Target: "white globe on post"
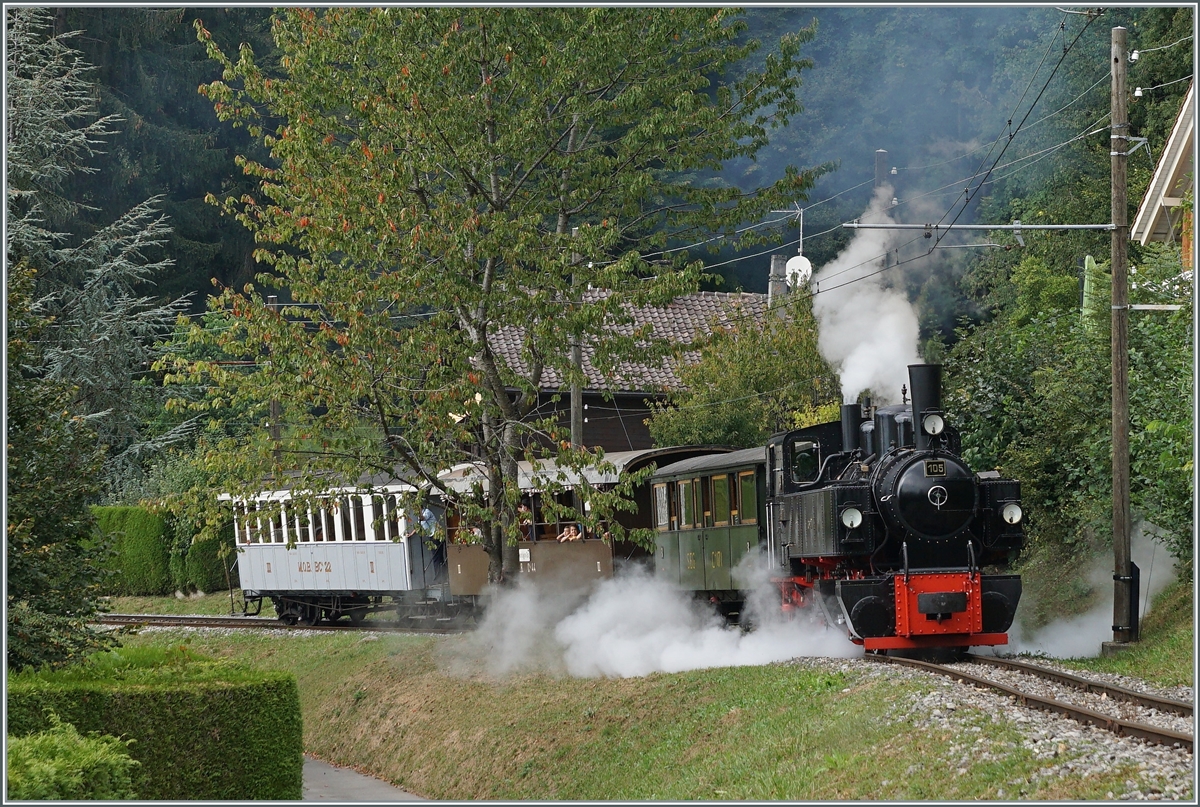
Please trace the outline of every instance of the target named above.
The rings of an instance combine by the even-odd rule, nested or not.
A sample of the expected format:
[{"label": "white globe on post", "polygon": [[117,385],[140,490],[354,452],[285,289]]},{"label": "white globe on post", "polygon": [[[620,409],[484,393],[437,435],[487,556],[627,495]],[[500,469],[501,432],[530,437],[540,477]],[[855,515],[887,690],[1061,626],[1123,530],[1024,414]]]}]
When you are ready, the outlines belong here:
[{"label": "white globe on post", "polygon": [[786,273],[789,284],[795,288],[808,281],[812,274],[812,266],[810,261],[803,255],[795,255],[786,262]]}]

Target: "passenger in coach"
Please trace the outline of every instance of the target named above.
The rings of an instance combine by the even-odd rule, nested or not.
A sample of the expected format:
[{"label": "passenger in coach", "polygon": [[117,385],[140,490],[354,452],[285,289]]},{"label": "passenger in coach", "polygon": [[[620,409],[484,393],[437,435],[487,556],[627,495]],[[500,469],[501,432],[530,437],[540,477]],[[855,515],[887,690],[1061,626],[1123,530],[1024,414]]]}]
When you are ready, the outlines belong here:
[{"label": "passenger in coach", "polygon": [[534,540],[533,533],[533,520],[532,513],[527,505],[522,502],[517,508],[518,523],[524,540]]},{"label": "passenger in coach", "polygon": [[560,542],[569,542],[578,541],[582,538],[577,527],[573,524],[569,524],[559,536],[557,540]]},{"label": "passenger in coach", "polygon": [[419,534],[426,539],[432,538],[436,532],[437,520],[435,515],[428,505],[423,505],[418,519],[413,530],[406,536],[410,540]]}]

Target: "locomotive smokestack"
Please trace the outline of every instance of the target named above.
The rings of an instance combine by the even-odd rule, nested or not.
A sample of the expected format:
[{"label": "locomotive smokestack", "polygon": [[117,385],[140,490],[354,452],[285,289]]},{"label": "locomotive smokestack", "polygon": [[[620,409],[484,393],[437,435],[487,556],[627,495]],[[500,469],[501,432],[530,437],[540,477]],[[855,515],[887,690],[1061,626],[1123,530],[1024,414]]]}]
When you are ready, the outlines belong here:
[{"label": "locomotive smokestack", "polygon": [[861,419],[861,406],[857,403],[841,405],[842,450],[847,453],[853,451],[859,447],[858,435]]},{"label": "locomotive smokestack", "polygon": [[930,438],[943,432],[944,424],[941,394],[941,365],[929,364],[908,365],[912,401],[912,407],[915,437],[915,445],[918,450],[930,448]]}]

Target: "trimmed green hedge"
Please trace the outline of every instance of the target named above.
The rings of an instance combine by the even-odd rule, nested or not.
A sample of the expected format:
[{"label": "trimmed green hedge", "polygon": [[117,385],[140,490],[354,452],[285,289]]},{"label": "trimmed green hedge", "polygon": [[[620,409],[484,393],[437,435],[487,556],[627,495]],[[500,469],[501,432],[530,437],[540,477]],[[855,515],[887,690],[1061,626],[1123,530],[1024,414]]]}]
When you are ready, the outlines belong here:
[{"label": "trimmed green hedge", "polygon": [[198,658],[183,647],[170,652],[157,648],[124,648],[95,656],[85,664],[56,671],[23,672],[8,678],[8,732],[16,737],[48,730],[53,712],[83,732],[103,732],[136,741],[130,747],[131,756],[140,763],[132,784],[140,799],[237,800],[283,799],[296,801],[302,797],[302,725],[298,687],[291,674],[255,670],[229,662]]},{"label": "trimmed green hedge", "polygon": [[[219,540],[193,541],[187,551],[184,567],[187,582],[199,590],[208,593],[227,590],[231,585],[234,589],[240,585],[236,563],[237,556],[233,546],[232,531],[227,535],[222,535]],[[222,546],[228,547],[226,556],[222,558],[218,556]],[[233,567],[227,578],[225,570],[229,565]]]},{"label": "trimmed green hedge", "polygon": [[97,520],[97,529],[113,536],[114,557],[113,562],[116,573],[113,580],[115,594],[145,596],[169,594],[173,591],[169,560],[169,540],[166,519],[141,507],[119,506],[93,507]]},{"label": "trimmed green hedge", "polygon": [[7,745],[7,799],[13,800],[129,800],[138,798],[132,783],[132,773],[139,763],[132,759],[125,743],[112,736],[83,736],[71,725],[51,715],[52,727],[47,731],[22,737],[9,735]]},{"label": "trimmed green hedge", "polygon": [[[184,521],[156,515],[142,507],[122,506],[94,507],[98,530],[113,535],[114,561],[111,595],[152,596],[199,590],[208,593],[239,586],[231,528],[217,540],[194,542],[190,525]],[[222,546],[228,547],[226,558],[217,557]],[[227,566],[233,566],[228,579],[225,570]]]}]

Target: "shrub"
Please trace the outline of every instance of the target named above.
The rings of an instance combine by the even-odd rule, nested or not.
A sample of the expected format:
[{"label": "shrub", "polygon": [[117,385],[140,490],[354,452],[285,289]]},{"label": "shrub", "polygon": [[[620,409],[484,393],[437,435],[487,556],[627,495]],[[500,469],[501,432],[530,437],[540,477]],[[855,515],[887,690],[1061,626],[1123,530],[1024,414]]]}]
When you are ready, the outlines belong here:
[{"label": "shrub", "polygon": [[38,610],[25,601],[9,600],[6,616],[6,661],[10,671],[25,668],[58,667],[79,662],[91,653],[117,643],[112,633],[93,629],[85,617],[59,615]]},{"label": "shrub", "polygon": [[[198,526],[193,520],[184,516],[173,516],[169,522],[171,535],[169,555],[169,570],[174,590],[189,593],[199,590],[207,593],[239,586],[232,528],[222,531],[217,539],[197,540]],[[226,553],[226,557],[219,557],[223,547]],[[225,570],[231,566],[228,577]]]},{"label": "shrub", "polygon": [[166,519],[140,507],[120,506],[94,507],[97,520],[97,527],[101,532],[112,535],[116,554],[113,562],[116,573],[114,581],[115,589],[113,593],[139,596],[167,594],[172,590],[169,562],[169,551]]},{"label": "shrub", "polygon": [[167,651],[160,648],[125,648],[95,655],[83,664],[55,671],[27,671],[8,678],[8,731],[17,737],[47,730],[51,711],[84,732],[101,731],[132,741],[131,756],[140,763],[132,783],[140,799],[204,799],[208,800],[299,799],[302,794],[302,726],[298,689],[294,677],[288,673],[259,671],[235,663],[202,658],[182,647]]},{"label": "shrub", "polygon": [[7,737],[7,800],[57,800],[76,799],[99,800],[121,800],[138,798],[132,784],[133,770],[139,763],[131,758],[126,744],[115,737],[105,735],[84,737],[71,724],[63,722],[53,712],[48,716],[52,724],[50,730],[22,737]]},{"label": "shrub", "polygon": [[[184,566],[188,583],[195,588],[207,593],[216,591],[227,590],[230,586],[237,587],[239,583],[236,565],[236,556],[231,533],[214,540],[193,541],[188,549]],[[223,546],[227,553],[224,558],[219,556]],[[225,570],[231,567],[228,578]]]}]

